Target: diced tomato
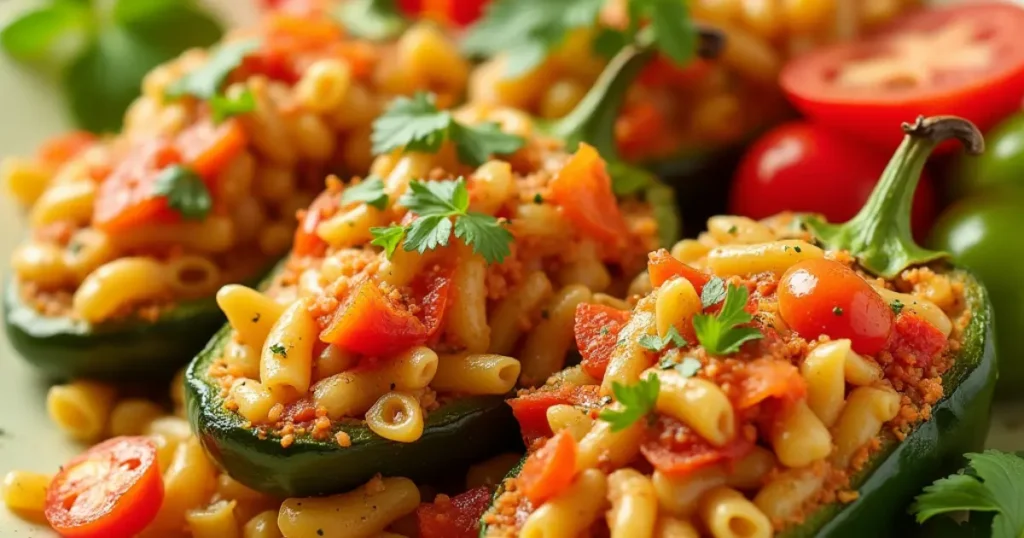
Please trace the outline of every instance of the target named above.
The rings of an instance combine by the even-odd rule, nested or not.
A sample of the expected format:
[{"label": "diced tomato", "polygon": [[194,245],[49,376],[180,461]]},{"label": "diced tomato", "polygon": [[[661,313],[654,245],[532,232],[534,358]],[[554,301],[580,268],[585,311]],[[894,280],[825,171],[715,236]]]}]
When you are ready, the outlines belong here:
[{"label": "diced tomato", "polygon": [[298,400],[287,405],[282,416],[285,420],[296,423],[312,421],[316,418],[316,413],[313,401],[307,397]]},{"label": "diced tomato", "polygon": [[618,204],[611,187],[611,180],[607,172],[605,162],[594,147],[581,142],[576,152],[550,183],[552,198],[561,207],[565,214],[583,233],[617,249],[624,247],[629,234],[628,229],[619,209]]},{"label": "diced tomato", "polygon": [[581,303],[576,308],[574,330],[576,343],[582,357],[582,367],[585,372],[596,379],[603,379],[611,355],[616,345],[618,334],[622,327],[628,320],[631,313],[611,307],[587,303]]},{"label": "diced tomato", "polygon": [[310,256],[321,257],[325,252],[328,244],[316,234],[316,229],[321,222],[335,213],[340,205],[338,193],[328,190],[321,193],[312,203],[308,209],[301,213],[300,224],[296,230],[293,245],[293,255],[298,256]]},{"label": "diced tomato", "polygon": [[203,119],[177,135],[176,143],[184,161],[203,178],[210,187],[222,170],[244,150],[247,144],[247,136],[240,123],[234,119],[230,119],[218,125],[214,125],[209,119]]},{"label": "diced tomato", "polygon": [[377,283],[366,279],[352,291],[344,302],[335,312],[320,335],[320,339],[350,351],[370,356],[387,356],[427,342],[437,334],[447,306],[451,284],[451,268],[440,268],[418,278],[412,284],[413,298],[418,309],[415,313],[395,303],[384,295]]},{"label": "diced tomato", "polygon": [[305,54],[321,54],[329,52],[334,45],[341,42],[344,36],[343,29],[329,18],[312,12],[306,13],[290,9],[286,12],[280,11],[273,12],[264,17],[263,26],[264,37],[260,49],[245,59],[241,72],[263,74],[274,79],[292,83],[298,80],[303,65],[298,65],[295,61]]},{"label": "diced tomato", "polygon": [[571,485],[576,469],[577,445],[570,432],[564,430],[548,440],[543,446],[528,456],[517,479],[518,490],[530,500],[534,507],[538,507],[548,500],[556,496]]},{"label": "diced tomato", "polygon": [[770,398],[779,399],[786,405],[804,398],[807,392],[806,382],[797,368],[791,363],[775,359],[761,358],[744,364],[736,373],[739,377],[738,397],[734,403],[739,410],[749,409]]},{"label": "diced tomato", "polygon": [[667,139],[669,130],[665,120],[665,114],[652,103],[648,102],[640,102],[626,107],[615,122],[615,139],[619,150],[625,158],[632,160],[659,153],[659,148],[663,140]]},{"label": "diced tomato", "polygon": [[641,452],[658,471],[672,477],[681,478],[705,467],[724,462],[734,462],[746,456],[754,447],[754,443],[740,428],[734,439],[721,447],[715,447],[686,425],[672,417],[661,415],[641,446]]},{"label": "diced tomato", "polygon": [[99,229],[108,232],[115,232],[146,224],[175,222],[180,217],[169,206],[166,198],[153,195],[154,182],[164,168],[182,162],[182,155],[174,145],[164,140],[155,140],[135,148],[122,160],[99,186],[94,206],[93,223]]},{"label": "diced tomato", "polygon": [[479,531],[479,521],[491,503],[491,494],[486,487],[481,486],[467,491],[451,498],[443,497],[436,499],[434,503],[423,503],[417,508],[416,513],[420,538],[477,538]]},{"label": "diced tomato", "polygon": [[895,357],[911,361],[916,367],[929,367],[933,361],[945,348],[947,344],[947,338],[936,328],[921,317],[909,312],[904,312],[896,317],[894,335],[889,347],[890,351]]},{"label": "diced tomato", "polygon": [[836,261],[820,258],[805,260],[794,265],[784,273],[778,286],[779,311],[786,324],[806,339],[814,339],[821,335],[826,335],[834,339],[847,338],[851,340],[853,350],[864,355],[874,355],[886,347],[893,329],[894,317],[891,308],[875,289],[849,267]]},{"label": "diced tomato", "polygon": [[46,164],[56,167],[65,163],[95,144],[97,139],[94,134],[84,131],[71,131],[49,139],[38,148],[37,159]]},{"label": "diced tomato", "polygon": [[111,439],[95,446],[68,462],[54,478],[47,489],[44,514],[50,525],[65,538],[128,538],[142,531],[155,517],[161,505],[164,494],[162,478],[156,460],[157,446],[147,437],[121,437]]},{"label": "diced tomato", "polygon": [[699,295],[702,291],[704,286],[710,279],[709,275],[682,262],[675,258],[666,249],[660,249],[648,254],[648,273],[653,287],[657,287],[674,277],[681,277],[687,280],[692,284]]},{"label": "diced tomato", "polygon": [[537,439],[552,436],[552,431],[547,420],[547,409],[555,405],[565,404],[591,408],[596,406],[600,399],[599,391],[600,387],[596,385],[574,386],[566,385],[555,387],[547,387],[530,392],[522,393],[517,397],[506,401],[512,408],[513,414],[519,423],[522,434],[527,446]]}]

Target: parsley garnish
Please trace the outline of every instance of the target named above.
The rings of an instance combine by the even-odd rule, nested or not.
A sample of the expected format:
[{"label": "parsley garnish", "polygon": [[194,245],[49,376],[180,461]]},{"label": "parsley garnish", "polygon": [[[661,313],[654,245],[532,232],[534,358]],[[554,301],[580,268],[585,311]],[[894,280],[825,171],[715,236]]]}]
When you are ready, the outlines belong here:
[{"label": "parsley garnish", "polygon": [[726,231],[731,235],[735,235],[736,234],[738,230],[737,226],[733,225]]},{"label": "parsley garnish", "polygon": [[395,6],[394,0],[351,0],[338,5],[333,11],[333,15],[345,28],[348,33],[356,37],[377,41],[386,40],[398,36],[406,25],[406,21]]},{"label": "parsley garnish", "polygon": [[181,77],[167,86],[165,93],[166,97],[174,99],[189,95],[202,99],[210,99],[218,94],[230,73],[240,65],[246,56],[258,48],[260,44],[259,40],[252,39],[222,44],[213,52],[203,65]]},{"label": "parsley garnish", "polygon": [[701,300],[703,308],[708,308],[724,300],[726,296],[726,289],[725,282],[720,278],[716,276],[707,282],[704,286],[701,293]]},{"label": "parsley garnish", "polygon": [[493,155],[511,154],[521,148],[525,142],[523,138],[503,132],[495,122],[471,126],[456,121],[450,112],[436,108],[432,94],[419,92],[411,97],[399,97],[392,102],[384,113],[374,121],[371,138],[374,154],[380,154],[402,148],[436,154],[445,140],[452,140],[460,161],[471,166],[479,166]]},{"label": "parsley garnish", "polygon": [[799,246],[793,246],[795,252],[797,253],[801,253],[802,251],[801,247]]},{"label": "parsley garnish", "polygon": [[279,355],[284,358],[287,358],[287,353],[286,349],[283,345],[279,343],[275,343],[269,347],[270,351],[275,355]]},{"label": "parsley garnish", "polygon": [[628,428],[654,411],[660,388],[660,380],[652,371],[645,380],[640,380],[636,385],[624,385],[617,382],[612,382],[612,390],[616,401],[623,407],[620,409],[605,409],[600,412],[599,418],[611,424],[611,431],[617,432]]},{"label": "parsley garnish", "polygon": [[216,94],[209,99],[209,103],[213,120],[216,123],[220,123],[231,117],[247,113],[255,110],[256,106],[255,99],[251,91],[247,87],[244,90],[235,96],[231,96]]},{"label": "parsley garnish", "polygon": [[645,335],[641,337],[638,342],[641,347],[657,353],[663,350],[671,344],[677,347],[684,347],[689,344],[686,339],[679,333],[675,326],[670,326],[663,338],[656,335]]},{"label": "parsley garnish", "polygon": [[407,226],[394,225],[386,227],[375,227],[370,230],[374,238],[371,243],[384,248],[387,256],[391,256],[404,237],[403,248],[407,251],[417,251],[421,253],[447,245],[452,232],[476,253],[481,255],[488,263],[499,263],[510,254],[510,244],[515,237],[492,216],[468,211],[469,198],[465,180],[460,178],[456,180],[436,181],[412,181],[407,192],[397,202],[416,214],[416,218]]},{"label": "parsley garnish", "polygon": [[187,220],[203,220],[212,208],[212,199],[206,185],[198,174],[191,169],[182,165],[175,165],[163,169],[157,177],[153,186],[153,193],[166,198],[169,206]]},{"label": "parsley garnish", "polygon": [[990,537],[995,538],[1016,538],[1024,535],[1024,511],[1021,507],[1024,500],[1024,459],[1017,455],[987,449],[984,453],[970,453],[965,456],[968,462],[968,470],[938,480],[925,488],[922,494],[918,496],[909,511],[916,516],[918,523],[922,523],[937,515],[971,511],[969,526],[976,527],[976,520],[984,521],[981,512],[995,513],[991,520]]},{"label": "parsley garnish", "polygon": [[359,183],[347,186],[342,193],[341,201],[345,204],[363,202],[379,210],[384,210],[387,206],[389,199],[388,195],[384,192],[384,183],[379,177],[370,175]]},{"label": "parsley garnish", "polygon": [[835,306],[832,310],[833,314],[837,316],[842,316],[844,311],[841,307],[837,306]]},{"label": "parsley garnish", "polygon": [[749,296],[749,292],[746,287],[729,285],[721,311],[716,315],[701,314],[694,316],[693,323],[697,338],[701,345],[710,353],[716,355],[727,355],[738,351],[743,343],[752,340],[763,338],[762,333],[755,328],[739,326],[752,321],[753,316],[744,310]]},{"label": "parsley garnish", "polygon": [[890,307],[894,314],[895,315],[899,315],[903,310],[905,306],[899,299],[895,299],[890,303]]},{"label": "parsley garnish", "polygon": [[533,202],[536,204],[542,204],[544,201],[542,194],[536,193],[533,198]]},{"label": "parsley garnish", "polygon": [[667,355],[658,362],[658,367],[663,370],[674,370],[682,376],[686,378],[693,377],[702,367],[700,361],[693,357],[686,357],[680,362],[676,362],[671,355]]}]

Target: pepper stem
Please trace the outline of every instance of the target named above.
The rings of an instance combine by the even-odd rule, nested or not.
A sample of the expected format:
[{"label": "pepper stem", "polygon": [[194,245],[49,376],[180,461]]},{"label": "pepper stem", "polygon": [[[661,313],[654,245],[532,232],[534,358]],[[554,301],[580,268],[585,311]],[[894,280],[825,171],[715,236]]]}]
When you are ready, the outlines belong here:
[{"label": "pepper stem", "polygon": [[902,128],[907,135],[889,162],[872,194],[865,205],[855,217],[843,224],[829,224],[818,218],[808,218],[805,223],[819,241],[830,248],[847,250],[856,257],[862,268],[878,276],[893,279],[908,267],[948,257],[947,253],[927,250],[917,245],[912,236],[911,213],[914,194],[925,163],[935,148],[944,141],[955,138],[965,146],[969,154],[976,155],[984,152],[984,142],[980,131],[968,120],[952,116],[918,117],[914,124],[903,123]]}]

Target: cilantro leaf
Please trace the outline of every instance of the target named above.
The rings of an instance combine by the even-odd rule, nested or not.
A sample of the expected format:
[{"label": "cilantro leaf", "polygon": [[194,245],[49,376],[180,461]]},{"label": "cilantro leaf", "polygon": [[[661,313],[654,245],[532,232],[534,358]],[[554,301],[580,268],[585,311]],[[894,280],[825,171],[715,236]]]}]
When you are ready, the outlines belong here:
[{"label": "cilantro leaf", "polygon": [[383,210],[388,206],[389,198],[384,189],[384,183],[379,177],[371,175],[366,178],[361,182],[356,184],[347,186],[342,193],[341,202],[347,204],[362,202],[374,207],[379,210]]},{"label": "cilantro leaf", "polygon": [[421,254],[428,250],[433,250],[440,246],[447,246],[453,227],[450,217],[443,215],[429,215],[416,218],[408,227],[404,245],[406,251],[416,251]]},{"label": "cilantro leaf", "polygon": [[715,276],[704,285],[701,294],[701,300],[703,308],[708,308],[722,301],[726,298],[726,289],[724,281],[719,277]]},{"label": "cilantro leaf", "polygon": [[225,43],[216,48],[201,66],[187,73],[167,86],[165,93],[166,97],[173,99],[179,98],[189,95],[202,99],[209,99],[218,94],[230,73],[239,66],[246,56],[258,48],[260,44],[259,40],[251,39]]},{"label": "cilantro leaf", "polygon": [[348,33],[356,37],[377,41],[384,41],[398,36],[406,26],[406,21],[396,7],[393,0],[352,0],[342,3],[335,8],[332,13],[335,19],[343,25]]},{"label": "cilantro leaf", "polygon": [[645,335],[640,338],[638,342],[640,346],[654,352],[660,352],[668,347],[670,344],[676,347],[685,347],[689,342],[679,333],[675,326],[670,326],[663,338],[656,335]]},{"label": "cilantro leaf", "polygon": [[471,166],[480,166],[492,155],[513,153],[524,145],[524,138],[503,132],[497,124],[493,123],[471,126],[456,121],[448,111],[439,110],[435,104],[433,95],[420,91],[411,98],[398,97],[374,123],[371,138],[374,153],[379,154],[402,148],[412,151],[436,153],[447,138],[454,144],[460,161]]},{"label": "cilantro leaf", "polygon": [[685,64],[694,56],[697,46],[697,34],[693,26],[689,24],[690,19],[686,3],[675,0],[631,0],[644,5],[643,10],[650,20],[654,33],[655,42],[660,51],[670,58],[677,64]]},{"label": "cilantro leaf", "polygon": [[79,2],[59,1],[37,9],[26,12],[3,27],[0,31],[0,44],[8,55],[20,61],[33,62],[62,61],[66,47],[76,51],[86,42],[92,21],[88,6]]},{"label": "cilantro leaf", "polygon": [[186,220],[202,220],[207,216],[212,207],[212,199],[206,185],[196,172],[182,165],[174,165],[161,171],[154,182],[153,193],[165,197],[170,207],[176,211]]},{"label": "cilantro leaf", "polygon": [[905,306],[899,299],[895,299],[890,303],[890,307],[894,315],[898,315],[904,310]]},{"label": "cilantro leaf", "polygon": [[273,354],[278,355],[284,358],[287,358],[287,350],[283,345],[279,343],[275,343],[270,346],[269,349]]},{"label": "cilantro leaf", "polygon": [[616,401],[621,405],[621,409],[605,409],[600,412],[599,418],[611,424],[611,431],[616,432],[628,428],[654,411],[660,389],[660,380],[652,371],[645,380],[640,380],[636,385],[625,385],[613,381],[612,390]]},{"label": "cilantro leaf", "polygon": [[624,32],[608,28],[602,28],[595,37],[592,46],[592,50],[600,56],[610,59],[629,43],[629,38]]},{"label": "cilantro leaf", "polygon": [[471,27],[463,43],[463,49],[471,55],[492,56],[507,51],[506,74],[511,77],[523,74],[538,65],[549,53],[560,45],[572,29],[593,26],[605,0],[498,0],[489,4],[483,17]]},{"label": "cilantro leaf", "polygon": [[406,231],[404,226],[393,225],[385,227],[371,227],[370,232],[373,237],[371,244],[383,248],[387,257],[390,258],[405,236]]},{"label": "cilantro leaf", "polygon": [[752,321],[753,316],[744,310],[749,296],[749,292],[746,287],[729,285],[726,294],[722,308],[717,315],[702,314],[694,316],[693,323],[696,335],[700,343],[709,353],[717,355],[727,355],[738,351],[744,342],[763,338],[763,334],[755,328],[738,326]]},{"label": "cilantro leaf", "polygon": [[675,370],[682,376],[686,378],[693,377],[702,367],[701,361],[693,357],[685,357],[682,362],[675,366]]},{"label": "cilantro leaf", "polygon": [[213,95],[208,101],[211,108],[212,119],[216,123],[220,123],[231,117],[247,113],[255,110],[256,106],[255,99],[250,89],[246,88],[236,95],[232,96],[217,94]]},{"label": "cilantro leaf", "polygon": [[455,223],[455,235],[466,244],[472,246],[475,253],[481,255],[488,264],[499,262],[511,254],[510,245],[514,240],[514,236],[493,217],[477,213],[469,213],[458,218]]},{"label": "cilantro leaf", "polygon": [[1024,459],[1017,455],[990,450],[981,453],[967,453],[968,470],[937,481],[924,489],[910,508],[910,513],[915,514],[918,522],[922,523],[937,515],[961,511],[994,512],[990,534],[994,538],[1016,538],[1024,534],[1024,512],[1021,508],[1021,503],[1024,498]]},{"label": "cilantro leaf", "polygon": [[445,215],[463,212],[468,208],[468,191],[463,180],[457,181],[414,181],[410,182],[408,191],[399,199],[399,203],[420,216]]}]

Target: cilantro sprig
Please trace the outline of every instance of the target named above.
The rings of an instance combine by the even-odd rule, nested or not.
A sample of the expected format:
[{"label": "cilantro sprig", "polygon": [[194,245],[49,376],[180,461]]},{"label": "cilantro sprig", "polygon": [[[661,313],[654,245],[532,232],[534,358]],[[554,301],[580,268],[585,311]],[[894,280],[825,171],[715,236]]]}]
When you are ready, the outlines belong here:
[{"label": "cilantro sprig", "polygon": [[173,165],[162,170],[156,178],[153,188],[153,193],[166,198],[169,206],[187,220],[203,220],[209,213],[212,207],[212,197],[206,185],[198,174],[194,170],[182,165]]},{"label": "cilantro sprig", "polygon": [[600,412],[599,419],[610,423],[612,432],[620,431],[628,428],[640,420],[650,415],[654,410],[660,390],[660,380],[652,371],[647,378],[633,385],[626,385],[613,381],[612,390],[616,401],[621,405],[621,409],[605,409]]},{"label": "cilantro sprig", "polygon": [[499,263],[510,254],[510,244],[515,238],[495,217],[469,211],[469,197],[465,180],[461,178],[456,180],[434,181],[411,181],[407,192],[397,201],[417,216],[411,223],[405,226],[398,225],[371,228],[372,244],[383,248],[389,258],[401,243],[406,251],[424,252],[448,245],[452,233],[489,263]]},{"label": "cilantro sprig", "polygon": [[383,210],[388,206],[389,198],[384,189],[384,184],[381,178],[371,175],[358,184],[347,186],[342,193],[341,200],[342,204],[348,204],[360,202],[366,203],[371,206],[379,210]]},{"label": "cilantro sprig", "polygon": [[[969,465],[964,471],[938,480],[926,488],[916,499],[909,511],[916,516],[918,523],[922,523],[938,515],[971,511],[969,522],[956,536],[986,535],[992,538],[1018,538],[1024,535],[1024,460],[1018,455],[991,450],[980,453],[965,454]],[[993,517],[985,517],[991,513]]]},{"label": "cilantro sprig", "polygon": [[374,121],[371,137],[373,152],[379,154],[402,148],[411,151],[436,153],[447,139],[454,144],[460,162],[472,166],[479,166],[493,155],[511,154],[521,148],[525,142],[523,138],[503,132],[495,122],[472,126],[456,121],[449,111],[437,109],[433,95],[425,92],[418,92],[411,97],[399,97],[392,102],[384,113]]},{"label": "cilantro sprig", "polygon": [[701,314],[694,316],[693,323],[697,339],[707,352],[716,355],[726,355],[737,352],[744,342],[763,338],[763,334],[755,328],[740,326],[753,320],[753,316],[744,310],[749,296],[749,292],[746,287],[730,285],[727,289],[722,307],[718,314]]},{"label": "cilantro sprig", "polygon": [[255,109],[255,100],[248,87],[236,96],[230,97],[222,94],[221,91],[231,72],[241,65],[242,61],[260,46],[259,40],[250,39],[222,44],[214,50],[204,64],[184,75],[167,86],[164,93],[167,98],[174,99],[190,96],[205,100],[210,104],[214,121],[219,122],[229,117],[250,112]]},{"label": "cilantro sprig", "polygon": [[723,301],[726,297],[726,289],[725,282],[720,277],[714,276],[704,286],[701,293],[701,300],[703,308],[706,309]]},{"label": "cilantro sprig", "polygon": [[663,370],[675,370],[681,376],[685,378],[693,377],[702,367],[702,363],[696,358],[688,356],[677,362],[672,356],[665,356],[658,362],[658,367]]},{"label": "cilantro sprig", "polygon": [[687,346],[688,342],[678,331],[675,326],[670,326],[663,338],[656,335],[645,335],[639,338],[638,342],[640,346],[650,351],[657,353],[662,351],[671,345],[680,348]]},{"label": "cilantro sprig", "polygon": [[156,66],[173,58],[188,48],[212,46],[222,35],[221,24],[190,0],[115,0],[108,2],[91,2],[68,0],[49,0],[40,7],[26,12],[0,30],[0,45],[10,57],[32,66],[61,84],[63,95],[74,120],[80,127],[96,132],[115,132],[120,129],[125,110],[138,95],[143,77]]}]

